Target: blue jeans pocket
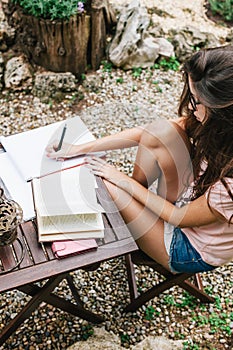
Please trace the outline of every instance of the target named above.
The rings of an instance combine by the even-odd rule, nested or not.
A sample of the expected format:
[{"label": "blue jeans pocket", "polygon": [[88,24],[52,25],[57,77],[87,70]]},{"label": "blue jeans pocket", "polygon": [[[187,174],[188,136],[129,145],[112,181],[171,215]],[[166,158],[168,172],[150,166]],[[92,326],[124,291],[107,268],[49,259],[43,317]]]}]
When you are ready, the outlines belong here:
[{"label": "blue jeans pocket", "polygon": [[216,267],[208,264],[203,261],[200,255],[197,251],[191,244],[186,236],[181,230],[180,228],[175,228],[170,248],[170,256],[169,265],[172,272],[181,273],[181,272],[194,273],[206,271],[210,271],[216,268]]}]

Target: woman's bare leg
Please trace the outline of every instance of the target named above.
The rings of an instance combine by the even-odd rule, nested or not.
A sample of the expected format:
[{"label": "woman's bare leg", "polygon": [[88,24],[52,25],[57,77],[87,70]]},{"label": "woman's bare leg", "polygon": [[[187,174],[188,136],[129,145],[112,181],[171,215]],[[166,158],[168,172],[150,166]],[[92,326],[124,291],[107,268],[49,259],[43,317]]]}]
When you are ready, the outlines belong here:
[{"label": "woman's bare leg", "polygon": [[165,247],[164,240],[164,224],[162,220],[158,219],[158,217],[150,211],[124,191],[118,188],[114,185],[105,180],[105,183],[126,224],[133,236],[139,247],[154,260],[161,264],[168,269],[168,260],[169,258]]},{"label": "woman's bare leg", "polygon": [[133,178],[146,187],[148,187],[158,178],[158,194],[159,194],[173,203],[183,190],[188,181],[190,181],[192,172],[189,151],[190,147],[190,143],[184,131],[176,124],[163,119],[160,119],[149,125],[143,132],[139,145],[133,174]]}]

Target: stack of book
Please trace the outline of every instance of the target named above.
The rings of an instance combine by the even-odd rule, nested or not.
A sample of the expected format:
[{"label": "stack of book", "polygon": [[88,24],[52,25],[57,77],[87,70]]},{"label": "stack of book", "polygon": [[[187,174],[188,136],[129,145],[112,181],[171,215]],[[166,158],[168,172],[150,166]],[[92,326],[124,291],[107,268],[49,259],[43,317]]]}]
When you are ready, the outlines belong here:
[{"label": "stack of book", "polygon": [[34,178],[32,181],[33,195],[37,217],[39,241],[44,242],[49,241],[88,238],[102,238],[104,235],[104,229],[102,217],[102,208],[97,202],[95,190],[95,180],[93,176],[85,166],[78,167],[66,170],[53,174],[48,175],[41,178]]}]

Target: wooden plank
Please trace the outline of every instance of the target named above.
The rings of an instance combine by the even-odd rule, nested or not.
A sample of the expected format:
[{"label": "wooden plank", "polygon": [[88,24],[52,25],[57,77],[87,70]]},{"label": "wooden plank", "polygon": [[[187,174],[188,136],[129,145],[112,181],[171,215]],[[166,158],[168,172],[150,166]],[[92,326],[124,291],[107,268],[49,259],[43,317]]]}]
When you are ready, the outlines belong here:
[{"label": "wooden plank", "polygon": [[52,243],[43,243],[43,245],[49,260],[52,260],[57,258],[55,257],[53,252],[51,248]]},{"label": "wooden plank", "polygon": [[113,227],[116,235],[119,240],[124,238],[127,237],[131,237],[131,234],[126,225],[110,195],[108,191],[101,178],[97,177],[96,176],[96,180],[98,185],[97,191],[96,189],[98,199],[100,203],[106,212],[106,214],[110,223],[111,227]]},{"label": "wooden plank", "polygon": [[32,221],[22,224],[23,233],[28,245],[33,260],[35,264],[41,263],[47,261],[48,259],[44,253],[41,245],[38,241],[38,237],[37,235],[36,228],[33,223]]},{"label": "wooden plank", "polygon": [[[23,235],[22,236],[22,232],[21,225],[18,229],[18,234],[17,236],[21,242],[23,246],[24,252],[24,258],[20,265],[20,268],[22,268],[33,265],[33,261],[26,246]],[[19,261],[22,251],[19,242],[18,243],[17,241],[13,243],[14,250],[16,255]]]},{"label": "wooden plank", "polygon": [[7,291],[18,287],[24,285],[48,278],[52,276],[57,275],[61,273],[73,271],[80,268],[99,262],[102,262],[128,253],[137,250],[138,248],[136,244],[132,238],[126,238],[126,239],[112,243],[106,244],[101,246],[95,251],[59,260],[57,259],[43,263],[32,266],[27,268],[16,271],[11,272],[6,275],[0,276],[0,292]]},{"label": "wooden plank", "polygon": [[6,270],[11,269],[14,265],[15,267],[16,261],[14,257],[13,250],[11,246],[3,246],[1,247],[0,248],[0,256],[1,262],[3,266],[4,270]]},{"label": "wooden plank", "polygon": [[110,224],[107,217],[107,214],[104,214],[102,215],[105,228],[104,240],[105,244],[115,241],[117,238],[115,234],[114,235],[114,231],[110,225]]}]

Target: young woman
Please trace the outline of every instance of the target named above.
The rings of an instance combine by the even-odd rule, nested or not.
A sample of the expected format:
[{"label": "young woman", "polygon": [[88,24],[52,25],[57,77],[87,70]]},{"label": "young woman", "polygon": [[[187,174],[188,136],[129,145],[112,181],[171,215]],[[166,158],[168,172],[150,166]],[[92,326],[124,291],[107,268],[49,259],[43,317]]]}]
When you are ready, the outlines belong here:
[{"label": "young woman", "polygon": [[[103,178],[112,197],[140,248],[147,254],[172,272],[192,272],[209,271],[232,260],[233,256],[233,46],[227,46],[211,49],[204,49],[194,54],[183,66],[184,86],[178,111],[180,119],[167,121],[160,119],[149,125],[134,128],[81,145],[71,145],[65,144],[59,152],[55,152],[56,144],[48,146],[47,151],[50,158],[64,158],[96,151],[138,146],[135,165],[132,178],[121,172],[101,159],[87,156],[86,163],[93,173]],[[158,181],[157,195],[147,188],[157,179]]]}]

